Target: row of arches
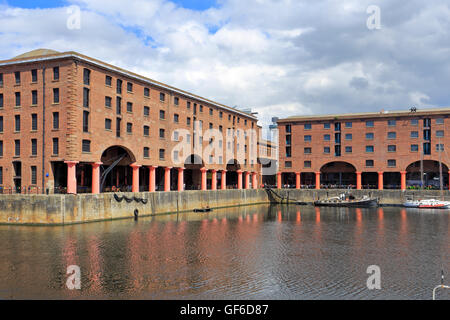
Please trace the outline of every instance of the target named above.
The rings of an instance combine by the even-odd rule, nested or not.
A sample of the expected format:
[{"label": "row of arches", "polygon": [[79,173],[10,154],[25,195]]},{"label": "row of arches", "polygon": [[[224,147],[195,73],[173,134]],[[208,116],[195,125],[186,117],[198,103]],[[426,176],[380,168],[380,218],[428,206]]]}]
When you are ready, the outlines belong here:
[{"label": "row of arches", "polygon": [[279,188],[346,188],[375,189],[394,189],[417,188],[422,187],[432,189],[438,189],[441,185],[445,188],[449,188],[449,169],[447,165],[434,160],[423,160],[414,162],[407,166],[406,171],[392,172],[373,172],[369,171],[357,172],[356,167],[347,162],[331,162],[326,164],[321,167],[320,172],[304,172],[298,173],[292,172],[282,173],[277,183]]}]

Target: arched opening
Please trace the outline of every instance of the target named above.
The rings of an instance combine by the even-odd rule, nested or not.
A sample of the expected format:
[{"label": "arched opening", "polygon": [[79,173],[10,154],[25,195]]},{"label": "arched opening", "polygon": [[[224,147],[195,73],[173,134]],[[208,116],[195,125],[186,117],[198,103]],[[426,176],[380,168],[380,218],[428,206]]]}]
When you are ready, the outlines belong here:
[{"label": "arched opening", "polygon": [[356,168],[349,163],[345,162],[331,162],[322,166],[320,170],[321,174],[321,183],[324,188],[351,188],[356,186]]},{"label": "arched opening", "polygon": [[[440,189],[440,173],[442,169],[442,184],[444,188],[448,188],[449,181],[448,176],[448,166],[438,161],[430,160],[423,160],[421,169],[421,161],[417,161],[412,163],[407,167],[406,172],[406,182],[408,187],[413,188],[418,188],[422,187],[430,189]],[[421,177],[422,173],[424,175]]]},{"label": "arched opening", "polygon": [[201,190],[201,171],[200,169],[204,167],[204,163],[202,159],[199,155],[193,154],[186,158],[184,165],[185,166],[184,175],[185,190]]},{"label": "arched opening", "polygon": [[[237,171],[241,169],[241,167],[239,163],[236,159],[232,159],[228,161],[226,169],[227,170],[226,181],[227,188],[237,189],[238,185],[238,175]],[[241,178],[243,181],[243,174]]]},{"label": "arched opening", "polygon": [[103,164],[101,167],[100,188],[101,192],[127,191],[131,191],[132,183],[132,168],[129,166],[136,161],[135,157],[130,150],[120,146],[113,146],[108,148],[102,153],[101,160]]}]

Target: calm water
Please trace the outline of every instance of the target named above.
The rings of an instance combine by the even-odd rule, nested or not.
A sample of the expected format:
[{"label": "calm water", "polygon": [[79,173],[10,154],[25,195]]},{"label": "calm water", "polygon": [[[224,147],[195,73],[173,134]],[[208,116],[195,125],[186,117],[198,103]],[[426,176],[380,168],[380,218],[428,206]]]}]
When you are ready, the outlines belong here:
[{"label": "calm water", "polygon": [[[138,221],[126,220],[59,227],[34,227],[0,226],[0,298],[57,298],[172,299],[430,299],[433,287],[440,283],[440,272],[443,268],[450,284],[450,252],[449,211],[422,211],[396,208],[360,209],[334,208],[315,208],[311,206],[251,206],[243,208],[217,210],[207,214],[189,214],[142,218]],[[80,265],[82,277],[82,289],[71,291],[66,288],[66,268],[70,265]],[[366,283],[369,276],[366,272],[368,265],[378,265],[381,269],[381,290],[367,290]],[[450,299],[448,290],[437,296],[441,299]]]}]

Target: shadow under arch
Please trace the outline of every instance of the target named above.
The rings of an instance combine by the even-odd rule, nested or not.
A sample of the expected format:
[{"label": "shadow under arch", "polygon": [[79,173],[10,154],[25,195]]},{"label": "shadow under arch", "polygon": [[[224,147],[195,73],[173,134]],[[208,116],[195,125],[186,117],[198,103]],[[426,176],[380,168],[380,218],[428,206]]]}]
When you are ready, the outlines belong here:
[{"label": "shadow under arch", "polygon": [[[238,186],[238,176],[239,178],[237,171],[241,169],[241,165],[240,165],[238,160],[234,159],[230,159],[227,163],[227,164],[226,168],[227,172],[226,182],[227,188],[237,188]],[[243,174],[241,178],[242,180],[243,178]]]},{"label": "shadow under arch", "polygon": [[126,147],[117,145],[106,148],[103,152],[100,160],[103,164],[101,168],[100,188],[101,192],[127,191],[131,191],[132,179],[132,169],[130,165],[136,162],[136,158],[132,152]]},{"label": "shadow under arch", "polygon": [[205,165],[204,161],[203,161],[202,157],[196,154],[192,154],[185,158],[184,165],[185,169],[184,172],[184,176],[185,190],[201,190],[201,173],[200,169],[204,167]]},{"label": "shadow under arch", "polygon": [[325,164],[320,168],[321,176],[321,184],[326,188],[345,188],[352,187],[356,186],[356,167],[350,163],[342,161],[333,161]]},{"label": "shadow under arch", "polygon": [[434,160],[423,160],[421,169],[421,160],[410,163],[406,169],[406,173],[407,186],[419,187],[422,186],[422,180],[421,175],[423,170],[423,181],[424,187],[435,188],[440,188],[440,173],[442,169],[442,175],[443,187],[448,186],[449,182],[448,171],[449,173],[449,167],[445,163]]}]

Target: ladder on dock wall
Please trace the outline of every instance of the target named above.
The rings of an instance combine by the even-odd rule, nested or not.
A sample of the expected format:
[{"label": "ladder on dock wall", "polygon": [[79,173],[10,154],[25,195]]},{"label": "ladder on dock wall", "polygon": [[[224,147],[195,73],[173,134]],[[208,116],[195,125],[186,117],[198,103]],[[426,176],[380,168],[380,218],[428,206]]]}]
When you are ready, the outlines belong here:
[{"label": "ladder on dock wall", "polygon": [[299,203],[299,201],[294,199],[289,199],[289,192],[287,192],[287,197],[285,197],[279,194],[274,190],[271,188],[266,187],[265,189],[268,194],[269,198],[269,200],[273,203],[278,203],[283,204],[281,203],[291,204],[295,204]]}]

